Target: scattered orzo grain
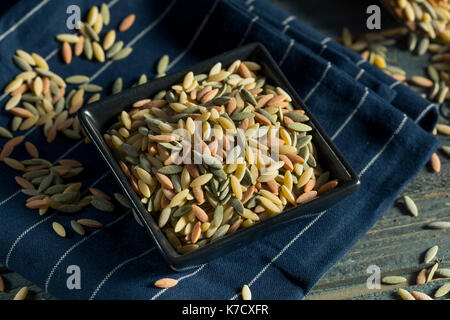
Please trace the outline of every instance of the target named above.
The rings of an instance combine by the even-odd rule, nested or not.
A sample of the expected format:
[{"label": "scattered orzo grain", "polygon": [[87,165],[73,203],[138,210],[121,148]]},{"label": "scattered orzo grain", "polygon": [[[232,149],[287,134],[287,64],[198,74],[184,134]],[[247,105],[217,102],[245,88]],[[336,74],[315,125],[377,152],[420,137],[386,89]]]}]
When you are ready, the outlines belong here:
[{"label": "scattered orzo grain", "polygon": [[170,278],[164,278],[157,280],[154,284],[156,287],[161,288],[170,288],[175,286],[178,284],[178,280]]},{"label": "scattered orzo grain", "polygon": [[123,32],[129,29],[133,24],[135,22],[136,16],[135,14],[131,14],[129,15],[123,19],[118,28],[120,32]]}]

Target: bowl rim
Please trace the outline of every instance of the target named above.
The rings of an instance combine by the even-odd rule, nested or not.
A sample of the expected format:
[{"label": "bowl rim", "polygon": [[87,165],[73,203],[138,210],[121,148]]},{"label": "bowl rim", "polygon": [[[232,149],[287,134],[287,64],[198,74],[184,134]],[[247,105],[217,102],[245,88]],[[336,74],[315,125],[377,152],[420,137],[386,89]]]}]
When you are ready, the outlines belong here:
[{"label": "bowl rim", "polygon": [[[78,112],[81,125],[107,165],[108,169],[112,172],[115,179],[135,210],[139,219],[153,239],[156,246],[168,264],[175,270],[179,267],[184,267],[198,261],[207,259],[213,253],[229,246],[236,242],[249,238],[276,226],[280,227],[291,221],[301,219],[304,214],[299,213],[295,214],[295,211],[319,211],[323,208],[329,208],[328,203],[339,200],[358,189],[360,185],[359,177],[355,171],[301,99],[277,64],[263,44],[255,42],[225,52],[168,75],[162,78],[155,79],[136,87],[126,89],[117,94],[112,95],[90,104],[83,106]],[[155,217],[151,215],[143,205],[135,193],[104,140],[101,128],[97,127],[95,119],[91,112],[93,110],[127,95],[131,95],[135,93],[148,91],[160,84],[168,82],[172,85],[178,82],[187,72],[199,69],[207,70],[206,66],[210,67],[219,61],[223,61],[229,55],[247,52],[253,53],[259,49],[275,75],[277,82],[282,84],[282,88],[289,94],[295,107],[301,107],[309,117],[318,138],[322,139],[338,161],[338,165],[345,170],[350,179],[332,191],[310,202],[284,210],[282,213],[226,236],[188,253],[182,254],[178,253],[168,241],[163,231],[159,228]],[[127,109],[128,104],[120,110]],[[112,120],[112,115],[106,122]]]}]

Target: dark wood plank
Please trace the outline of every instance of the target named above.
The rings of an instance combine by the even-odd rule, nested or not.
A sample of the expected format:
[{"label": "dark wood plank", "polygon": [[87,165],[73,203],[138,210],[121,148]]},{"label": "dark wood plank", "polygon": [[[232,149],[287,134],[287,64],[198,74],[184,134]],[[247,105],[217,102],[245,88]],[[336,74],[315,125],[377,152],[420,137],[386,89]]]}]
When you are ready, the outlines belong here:
[{"label": "dark wood plank", "polygon": [[350,299],[355,300],[400,300],[401,298],[398,294],[398,288],[402,288],[409,291],[409,292],[416,291],[422,292],[437,300],[449,299],[448,295],[440,298],[435,298],[434,294],[438,288],[449,281],[448,279],[443,279],[420,285],[412,285],[408,286],[402,285],[382,285],[381,289],[375,289],[369,290],[365,284],[349,285],[337,288],[332,288],[323,291],[319,294],[311,294],[306,297],[305,300],[346,300]]}]

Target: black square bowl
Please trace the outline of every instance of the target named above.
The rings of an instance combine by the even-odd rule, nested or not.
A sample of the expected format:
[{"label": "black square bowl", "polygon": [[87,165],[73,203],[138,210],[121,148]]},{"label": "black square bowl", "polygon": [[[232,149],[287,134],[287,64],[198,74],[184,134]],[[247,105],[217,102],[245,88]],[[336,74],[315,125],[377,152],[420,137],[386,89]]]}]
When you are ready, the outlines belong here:
[{"label": "black square bowl", "polygon": [[[291,223],[307,214],[317,213],[329,207],[334,203],[358,189],[360,182],[358,176],[299,97],[265,47],[259,43],[254,43],[229,51],[181,71],[166,76],[136,87],[128,89],[83,107],[79,112],[79,118],[83,127],[116,179],[123,192],[127,196],[141,221],[150,234],[159,250],[172,269],[177,270],[209,261],[215,257],[225,254],[271,232],[289,222]],[[164,90],[181,81],[186,73],[190,71],[196,73],[207,73],[214,64],[219,61],[226,67],[237,59],[242,61],[249,60],[257,62],[263,67],[263,73],[271,84],[285,89],[292,99],[292,103],[295,109],[303,109],[310,120],[308,124],[313,127],[312,135],[314,144],[320,156],[320,163],[324,170],[330,171],[330,177],[340,180],[337,188],[307,203],[284,211],[280,214],[207,244],[195,250],[185,254],[179,254],[171,245],[153,217],[149,214],[120,168],[103,138],[103,134],[115,120],[117,115],[136,101],[151,97],[160,91]]]}]

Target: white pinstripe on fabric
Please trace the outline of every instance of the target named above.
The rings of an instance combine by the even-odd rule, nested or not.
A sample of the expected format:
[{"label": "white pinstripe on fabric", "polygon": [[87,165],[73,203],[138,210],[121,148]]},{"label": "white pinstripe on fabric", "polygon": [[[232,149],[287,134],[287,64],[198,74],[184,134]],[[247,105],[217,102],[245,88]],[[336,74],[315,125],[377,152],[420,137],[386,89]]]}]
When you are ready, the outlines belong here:
[{"label": "white pinstripe on fabric", "polygon": [[28,228],[23,232],[19,235],[19,237],[15,240],[13,244],[10,248],[6,257],[5,262],[5,266],[8,267],[9,267],[9,260],[12,253],[14,249],[24,236],[26,235],[32,230],[41,224],[45,222],[56,215],[54,213],[37,222]]},{"label": "white pinstripe on fabric", "polygon": [[192,265],[194,266],[183,267],[185,268],[174,269],[172,268],[174,271],[181,272],[188,270],[189,270],[201,267],[203,265]]},{"label": "white pinstripe on fabric", "polygon": [[322,45],[324,45],[330,41],[331,41],[331,38],[329,37],[325,37],[321,42]]},{"label": "white pinstripe on fabric", "polygon": [[402,81],[398,80],[396,81],[389,86],[391,89],[395,87],[401,83],[401,82]]},{"label": "white pinstripe on fabric", "polygon": [[356,61],[356,66],[359,66],[364,63],[367,62],[365,59],[363,59],[359,60],[357,63]]},{"label": "white pinstripe on fabric", "polygon": [[0,42],[4,40],[9,34],[13,32],[23,23],[35,13],[43,6],[49,2],[51,0],[44,0],[41,2],[35,7],[31,10],[22,18],[18,21],[6,31],[0,35]]},{"label": "white pinstripe on fabric", "polygon": [[114,0],[110,1],[107,5],[109,8],[113,7],[116,3],[120,1],[121,0]]},{"label": "white pinstripe on fabric", "polygon": [[20,193],[21,189],[19,189],[9,196],[2,201],[0,203],[0,207],[5,203],[7,202],[16,196]]},{"label": "white pinstripe on fabric", "polygon": [[327,49],[327,45],[325,44],[323,44],[320,51],[318,55],[321,56],[322,56],[322,55],[325,51]]},{"label": "white pinstripe on fabric", "polygon": [[401,130],[406,122],[407,118],[408,117],[404,114],[403,113],[403,118],[401,123],[398,127],[394,133],[382,148],[372,159],[360,173],[360,177],[365,174],[365,173],[381,155],[387,147],[389,144],[394,138]]},{"label": "white pinstripe on fabric", "polygon": [[7,93],[3,93],[0,97],[0,102],[3,100],[8,96],[10,95]]},{"label": "white pinstripe on fabric", "polygon": [[364,73],[366,71],[363,69],[361,69],[358,73],[355,78],[356,81],[358,81]]},{"label": "white pinstripe on fabric", "polygon": [[72,152],[80,145],[85,141],[83,139],[77,142],[77,143],[67,150],[66,151],[66,152],[61,155],[58,159],[54,161],[54,163],[59,160],[63,159],[69,154]]},{"label": "white pinstripe on fabric", "polygon": [[156,248],[151,248],[142,253],[137,256],[128,259],[124,261],[118,265],[106,275],[102,281],[99,284],[91,295],[89,299],[89,300],[93,300],[100,290],[105,283],[109,280],[111,276],[121,268],[127,264],[144,256],[152,252]]},{"label": "white pinstripe on fabric", "polygon": [[290,16],[286,18],[282,23],[282,25],[286,25],[296,18],[295,16]]},{"label": "white pinstripe on fabric", "polygon": [[[94,181],[90,187],[92,187],[96,185],[108,175],[109,175],[110,171],[108,171],[106,172],[96,180]],[[88,191],[86,190],[85,192],[87,193]]]},{"label": "white pinstripe on fabric", "polygon": [[290,27],[291,26],[287,25],[283,28],[282,33],[285,34]]},{"label": "white pinstripe on fabric", "polygon": [[342,124],[331,138],[333,140],[335,139],[346,126],[357,112],[361,107],[364,103],[366,99],[369,94],[369,89],[366,87],[363,95],[360,100],[360,101],[357,106],[346,119],[343,124]]},{"label": "white pinstripe on fabric", "polygon": [[259,18],[258,16],[254,16],[250,22],[244,34],[244,35],[241,39],[238,45],[238,47],[242,46],[243,42],[244,43],[248,36],[253,25]]},{"label": "white pinstripe on fabric", "polygon": [[31,129],[24,133],[25,138],[26,137],[37,129],[36,125],[35,127],[31,128]]},{"label": "white pinstripe on fabric", "polygon": [[319,57],[320,56],[324,53],[327,48],[327,45],[326,45],[330,40],[331,42],[331,38],[329,37],[324,38],[321,42],[321,46],[322,45],[321,49],[319,53]]},{"label": "white pinstripe on fabric", "polygon": [[204,19],[196,32],[192,38],[191,42],[188,45],[168,66],[166,70],[168,71],[170,69],[181,60],[184,56],[192,47],[211,16],[213,12],[217,6],[220,1],[221,0],[216,0],[213,5]]},{"label": "white pinstripe on fabric", "polygon": [[325,78],[328,72],[331,67],[331,62],[328,62],[326,67],[320,79],[319,80],[310,91],[303,100],[306,103],[307,100],[309,99]]},{"label": "white pinstripe on fabric", "polygon": [[51,280],[56,270],[65,258],[76,248],[82,244],[87,241],[95,235],[99,233],[105,229],[111,226],[120,221],[127,216],[128,216],[131,211],[129,210],[118,218],[106,225],[102,228],[98,229],[87,236],[83,237],[82,239],[78,241],[67,250],[64,253],[58,260],[49,273],[49,274],[46,280],[44,288],[45,292],[48,292],[48,287]]},{"label": "white pinstripe on fabric", "polygon": [[57,48],[55,49],[44,58],[47,61],[51,60],[58,52],[59,50],[59,48]]},{"label": "white pinstripe on fabric", "polygon": [[294,39],[290,39],[289,45],[288,46],[282,58],[279,63],[280,68],[288,56],[291,49],[295,42]]},{"label": "white pinstripe on fabric", "polygon": [[432,108],[437,108],[437,106],[433,103],[430,104],[426,107],[424,109],[418,116],[415,121],[415,123],[418,123],[428,111]]}]

